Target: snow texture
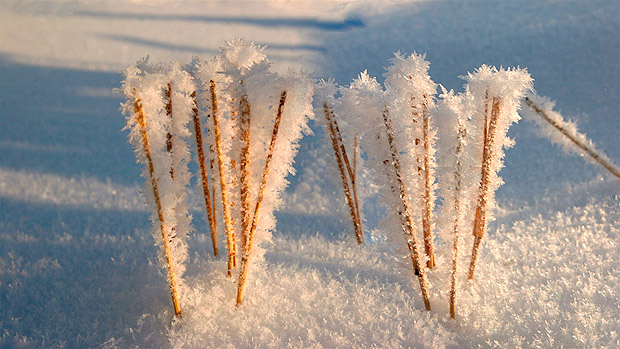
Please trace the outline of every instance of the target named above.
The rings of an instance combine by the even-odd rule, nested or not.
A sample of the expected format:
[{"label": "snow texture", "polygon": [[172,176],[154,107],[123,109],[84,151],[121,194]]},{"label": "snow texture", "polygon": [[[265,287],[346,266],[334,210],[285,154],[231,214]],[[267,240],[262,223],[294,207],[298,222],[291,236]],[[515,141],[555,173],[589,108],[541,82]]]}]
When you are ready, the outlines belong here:
[{"label": "snow texture", "polygon": [[[540,127],[528,122],[511,126],[506,136],[516,141],[505,153],[503,184],[495,193],[496,204],[481,249],[475,281],[467,282],[464,268],[473,238],[469,221],[461,233],[456,320],[449,319],[448,302],[453,233],[448,211],[456,156],[458,113],[467,127],[466,144],[473,143],[481,105],[458,77],[481,66],[526,67],[536,81],[536,93],[555,101],[565,120],[571,119],[612,163],[619,163],[620,105],[620,6],[617,1],[574,1],[528,0],[516,2],[368,2],[364,1],[310,2],[183,2],[105,1],[37,2],[8,0],[0,3],[0,280],[0,347],[436,347],[587,347],[620,348],[620,258],[620,187],[617,180],[579,157],[567,156],[536,134]],[[380,193],[386,190],[374,180],[386,174],[370,170],[371,154],[361,154],[357,185],[364,202],[365,246],[357,247],[330,145],[323,134],[320,115],[308,125],[314,133],[300,140],[290,183],[278,199],[282,206],[273,215],[278,224],[269,241],[262,242],[263,260],[252,272],[243,308],[234,307],[235,283],[226,277],[226,257],[213,257],[208,225],[201,219],[191,220],[196,231],[185,236],[187,248],[182,298],[183,319],[175,319],[165,270],[161,266],[149,216],[153,211],[140,194],[150,195],[149,182],[140,176],[145,164],[136,162],[133,145],[127,142],[126,120],[117,107],[127,99],[114,91],[124,78],[119,72],[149,54],[152,62],[178,61],[193,76],[206,137],[211,137],[208,116],[209,100],[197,78],[199,69],[232,95],[239,89],[230,76],[262,67],[248,46],[235,54],[243,69],[230,66],[219,47],[235,36],[251,43],[269,59],[269,70],[283,85],[288,67],[307,69],[309,76],[348,85],[361,71],[368,70],[368,97],[381,99],[384,68],[395,51],[425,53],[430,77],[452,94],[440,90],[430,115],[437,132],[437,222],[436,267],[429,275],[432,312],[425,312],[409,262],[386,238],[393,234],[401,248],[403,239],[390,228]],[[194,175],[185,191],[189,215],[203,216],[204,203]],[[478,191],[480,167],[473,178],[463,176],[464,190]],[[480,159],[463,152],[463,167],[480,166]],[[222,94],[222,113],[232,113],[232,101]],[[344,129],[348,116],[339,114],[339,125]],[[275,88],[260,95],[281,96]],[[353,139],[342,130],[349,148]],[[195,173],[196,165],[192,160],[188,171]],[[518,113],[527,119],[525,106]],[[192,135],[184,142],[193,146]]]}]

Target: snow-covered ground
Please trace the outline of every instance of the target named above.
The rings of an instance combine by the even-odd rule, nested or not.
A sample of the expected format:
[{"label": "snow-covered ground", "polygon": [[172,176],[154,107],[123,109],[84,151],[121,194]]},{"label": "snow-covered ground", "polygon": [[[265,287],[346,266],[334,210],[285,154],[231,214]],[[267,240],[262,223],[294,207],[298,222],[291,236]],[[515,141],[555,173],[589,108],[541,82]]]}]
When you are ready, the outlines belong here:
[{"label": "snow-covered ground", "polygon": [[[148,54],[155,60],[214,56],[225,41],[237,37],[265,45],[275,71],[304,67],[316,78],[332,77],[345,86],[364,69],[379,80],[394,51],[426,53],[433,80],[459,92],[465,82],[458,77],[483,65],[528,67],[538,94],[554,99],[564,115],[579,121],[580,127],[615,164],[620,163],[620,7],[618,1],[422,2],[115,2],[38,2],[4,1],[0,9],[0,346],[213,347],[287,346],[304,347],[531,347],[619,347],[620,339],[620,182],[600,168],[563,152],[535,134],[532,124],[523,122],[510,128],[517,145],[506,151],[506,166],[500,173],[506,183],[497,191],[498,207],[483,247],[475,282],[462,282],[457,321],[448,318],[446,275],[430,273],[432,313],[426,312],[408,264],[378,238],[360,248],[355,242],[331,150],[317,124],[314,136],[305,137],[295,163],[298,171],[285,195],[286,206],[278,213],[277,231],[266,249],[265,264],[255,275],[242,308],[234,310],[234,283],[225,277],[226,258],[213,259],[199,195],[191,194],[194,216],[186,283],[192,291],[183,296],[184,318],[174,320],[167,283],[150,230],[149,213],[139,194],[143,182],[118,109],[123,97],[112,92],[122,81],[119,71]],[[365,230],[369,233],[379,225],[381,210],[370,196],[365,204]],[[439,246],[438,263],[450,263],[449,248]]]}]

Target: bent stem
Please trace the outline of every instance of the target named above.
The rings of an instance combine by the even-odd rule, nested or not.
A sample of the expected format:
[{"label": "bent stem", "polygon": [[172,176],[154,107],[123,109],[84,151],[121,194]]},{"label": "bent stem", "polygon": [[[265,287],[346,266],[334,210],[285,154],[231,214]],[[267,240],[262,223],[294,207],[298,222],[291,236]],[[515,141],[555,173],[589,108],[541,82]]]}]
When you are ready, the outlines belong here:
[{"label": "bent stem", "polygon": [[160,199],[157,179],[154,173],[154,167],[147,132],[146,117],[142,105],[142,101],[137,95],[136,88],[133,89],[134,97],[134,109],[136,116],[137,122],[139,126],[145,153],[147,159],[150,179],[157,209],[158,218],[160,222],[160,228],[166,260],[170,284],[172,300],[175,313],[177,316],[181,317],[181,310],[179,301],[178,290],[176,279],[172,264],[172,257],[169,242],[169,236],[166,231],[162,207]]},{"label": "bent stem", "polygon": [[259,212],[263,199],[266,186],[267,178],[269,172],[269,168],[274,151],[278,132],[282,117],[283,108],[286,100],[287,94],[285,89],[281,94],[281,95],[272,133],[272,136],[267,156],[257,199],[253,214],[251,227],[246,238],[246,242],[244,248],[241,261],[241,271],[239,277],[237,296],[236,305],[240,306],[243,301],[244,289],[248,271],[249,261],[253,244],[253,240],[258,224]]},{"label": "bent stem", "polygon": [[498,97],[493,97],[491,115],[488,126],[487,125],[488,97],[487,100],[487,105],[485,108],[484,143],[481,176],[481,180],[479,190],[479,198],[477,204],[473,229],[474,241],[470,266],[469,271],[469,280],[473,279],[480,246],[483,237],[485,233],[487,223],[486,218],[486,211],[490,193],[489,190],[489,184],[491,172],[491,165],[494,156],[493,149],[495,141],[497,125],[500,113],[500,103],[501,99]]},{"label": "bent stem", "polygon": [[[418,278],[423,299],[426,310],[430,311],[431,309],[427,284],[425,269],[420,267],[420,256],[416,237],[414,231],[414,226],[413,219],[411,215],[411,209],[401,171],[400,162],[398,156],[399,153],[394,143],[394,133],[387,107],[382,114],[387,133],[387,138],[391,154],[391,162],[393,166],[396,179],[398,184],[398,188],[392,187],[392,193],[398,193],[400,200],[400,206],[398,210],[399,217],[401,218],[401,225],[406,237],[408,246],[414,269],[414,273]],[[383,164],[389,167],[390,161],[386,159]]]},{"label": "bent stem", "polygon": [[555,121],[548,116],[541,107],[537,105],[526,96],[524,99],[527,105],[533,110],[547,122],[555,128],[572,142],[579,148],[589,155],[593,159],[615,176],[620,179],[620,170],[617,168],[594,150],[573,136],[565,129]]},{"label": "bent stem", "polygon": [[[361,225],[357,203],[356,194],[354,199],[351,192],[351,187],[355,185],[355,175],[352,170],[349,162],[346,153],[339,129],[338,129],[333,111],[325,102],[323,107],[327,121],[333,148],[341,178],[345,195],[345,201],[349,207],[350,213],[353,223],[355,234],[359,245],[363,244],[364,240]],[[345,172],[345,164],[346,164],[349,177],[351,181],[351,186],[349,184],[349,181]]]},{"label": "bent stem", "polygon": [[214,209],[212,206],[211,197],[209,186],[209,180],[206,168],[202,132],[200,122],[198,115],[199,109],[195,98],[196,94],[194,90],[191,95],[193,101],[194,107],[192,108],[195,133],[200,171],[202,185],[206,211],[211,234],[214,256],[218,256],[217,226],[215,222]]},{"label": "bent stem", "polygon": [[218,108],[216,96],[216,87],[215,83],[212,79],[210,82],[210,88],[213,120],[215,135],[216,149],[218,164],[219,175],[224,216],[227,239],[228,255],[228,266],[227,273],[229,277],[232,277],[232,269],[236,267],[236,241],[235,233],[230,211],[230,206],[226,182],[225,165],[223,159],[223,151],[221,141],[221,135],[219,127],[218,112]]}]

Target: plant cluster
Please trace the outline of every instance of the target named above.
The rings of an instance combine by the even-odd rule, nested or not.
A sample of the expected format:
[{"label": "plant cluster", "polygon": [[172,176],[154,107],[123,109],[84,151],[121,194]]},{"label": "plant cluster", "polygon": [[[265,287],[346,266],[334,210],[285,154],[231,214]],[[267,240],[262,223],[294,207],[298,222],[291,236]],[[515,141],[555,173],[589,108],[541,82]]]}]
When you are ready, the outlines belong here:
[{"label": "plant cluster", "polygon": [[[207,60],[196,58],[186,67],[176,62],[152,63],[147,58],[126,69],[122,90],[128,100],[122,107],[127,116],[127,129],[145,180],[145,197],[152,210],[153,233],[161,249],[161,259],[167,269],[175,313],[181,316],[180,297],[191,217],[185,202],[192,148],[198,165],[198,183],[204,198],[206,217],[211,233],[214,256],[218,255],[218,206],[223,217],[228,255],[228,277],[237,274],[237,305],[241,305],[250,268],[259,262],[262,255],[260,243],[268,239],[275,226],[274,210],[281,205],[281,194],[288,184],[286,176],[294,173],[293,162],[303,133],[309,133],[308,120],[318,114],[331,144],[358,245],[364,243],[362,202],[358,197],[356,176],[359,166],[370,170],[380,190],[381,200],[388,209],[383,225],[399,254],[410,258],[426,309],[431,310],[427,273],[436,268],[435,245],[438,241],[451,250],[451,264],[442,267],[450,272],[449,300],[451,317],[455,319],[460,259],[469,258],[468,278],[473,279],[480,249],[495,202],[495,191],[503,183],[497,172],[503,167],[504,149],[514,144],[507,134],[509,127],[520,119],[518,112],[522,104],[529,119],[536,120],[553,141],[565,145],[575,145],[617,176],[619,172],[573,124],[565,122],[549,102],[533,94],[531,77],[525,69],[499,69],[484,65],[464,77],[466,82],[463,92],[448,91],[434,82],[428,72],[430,64],[423,55],[396,53],[387,70],[383,87],[365,71],[348,86],[339,86],[332,80],[315,83],[304,73],[288,72],[284,77],[270,71],[270,65],[261,47],[236,40],[223,47],[220,54]],[[473,245],[469,254],[461,246],[468,241]]]},{"label": "plant cluster", "polygon": [[228,275],[232,277],[235,269],[239,264],[237,300],[239,306],[242,302],[246,281],[251,267],[263,253],[254,253],[260,242],[268,239],[275,226],[274,210],[281,204],[280,197],[287,185],[286,176],[295,171],[291,164],[298,149],[298,142],[304,133],[311,132],[306,123],[313,115],[312,105],[313,83],[305,73],[290,72],[282,76],[269,71],[270,65],[260,47],[240,41],[233,41],[222,48],[221,54],[208,60],[196,59],[186,67],[176,62],[152,63],[147,58],[126,69],[122,90],[128,100],[122,107],[127,115],[127,127],[130,131],[129,140],[134,145],[137,161],[145,166],[142,174],[146,181],[144,194],[153,212],[154,235],[163,252],[162,259],[167,271],[176,315],[181,315],[179,296],[180,282],[187,253],[185,237],[189,231],[191,217],[185,204],[186,190],[190,177],[188,166],[190,159],[189,142],[194,143],[199,170],[199,183],[204,196],[206,215],[211,232],[214,254],[218,256],[217,211],[218,202],[222,209],[228,253]]},{"label": "plant cluster", "polygon": [[[340,87],[340,98],[322,98],[334,111],[330,118],[341,118],[345,137],[359,139],[364,165],[374,170],[375,180],[379,185],[381,199],[388,208],[384,224],[395,244],[402,246],[402,255],[407,254],[411,260],[414,274],[418,279],[423,300],[427,310],[431,309],[427,272],[435,267],[435,241],[436,220],[434,212],[438,194],[443,198],[442,213],[439,228],[443,242],[453,241],[452,276],[450,295],[450,315],[455,318],[460,235],[469,229],[474,237],[468,278],[473,279],[478,252],[489,221],[492,217],[489,209],[494,206],[494,192],[502,183],[497,173],[503,165],[504,149],[512,145],[512,141],[506,135],[509,126],[520,119],[517,111],[524,93],[532,88],[532,80],[525,69],[500,69],[484,66],[465,77],[467,82],[464,92],[458,94],[444,89],[442,95],[436,96],[437,87],[428,74],[429,64],[422,55],[414,54],[407,56],[396,53],[386,73],[384,87],[364,72],[347,87]],[[320,95],[332,96],[336,89],[332,81],[322,81],[319,87]]]}]

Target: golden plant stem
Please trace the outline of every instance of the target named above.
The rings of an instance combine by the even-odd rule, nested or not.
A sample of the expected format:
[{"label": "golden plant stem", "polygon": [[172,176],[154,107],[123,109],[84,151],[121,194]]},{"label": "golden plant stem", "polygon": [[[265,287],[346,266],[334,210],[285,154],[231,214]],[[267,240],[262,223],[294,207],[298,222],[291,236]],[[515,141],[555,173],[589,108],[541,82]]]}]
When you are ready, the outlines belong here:
[{"label": "golden plant stem", "polygon": [[225,165],[223,159],[223,152],[221,142],[221,135],[219,127],[219,123],[218,108],[216,96],[216,87],[215,83],[212,79],[210,82],[210,91],[211,95],[213,122],[214,126],[216,147],[222,200],[222,205],[224,214],[226,234],[227,234],[228,260],[228,268],[227,270],[228,276],[232,277],[232,271],[236,266],[236,240],[234,228],[230,212],[230,206],[226,181]]},{"label": "golden plant stem", "polygon": [[474,241],[472,252],[472,256],[469,271],[469,280],[473,279],[480,246],[483,237],[485,233],[487,223],[486,216],[487,205],[490,193],[489,190],[489,181],[491,173],[491,164],[494,155],[493,150],[496,134],[497,124],[500,113],[500,97],[493,97],[492,102],[491,116],[488,127],[486,125],[486,111],[485,115],[484,149],[483,154],[479,198],[477,204],[473,229]]},{"label": "golden plant stem", "polygon": [[[382,114],[387,133],[387,137],[389,146],[396,179],[398,183],[398,188],[391,187],[393,193],[398,192],[400,199],[400,206],[398,213],[401,219],[401,224],[407,240],[408,247],[413,264],[415,274],[418,278],[425,307],[427,311],[431,310],[428,287],[424,268],[419,265],[420,258],[416,236],[415,236],[413,219],[411,215],[411,209],[401,171],[400,162],[398,156],[399,153],[394,143],[394,133],[387,109],[387,107]],[[388,166],[390,162],[389,160],[384,160],[384,165]]]},{"label": "golden plant stem", "polygon": [[[359,141],[359,137],[357,133],[356,134],[354,140],[354,145],[353,164],[353,178],[356,178],[357,170],[358,149],[359,145],[358,146]],[[354,192],[356,192],[355,189]]]},{"label": "golden plant stem", "polygon": [[211,233],[214,256],[218,256],[218,252],[217,229],[215,221],[214,212],[212,207],[210,190],[209,187],[209,180],[206,168],[202,132],[200,122],[198,115],[199,111],[194,91],[191,95],[194,106],[192,110],[193,112],[193,121],[194,125],[200,171],[201,178],[206,210]]},{"label": "golden plant stem", "polygon": [[432,229],[432,214],[433,210],[432,191],[432,183],[430,163],[431,144],[430,143],[430,122],[428,116],[428,109],[425,95],[425,100],[423,104],[423,113],[422,117],[423,121],[423,138],[425,154],[424,157],[424,184],[425,184],[423,216],[422,222],[423,226],[423,233],[425,245],[425,251],[428,257],[427,265],[431,270],[435,266],[433,234]]},{"label": "golden plant stem", "polygon": [[250,225],[250,182],[250,137],[251,115],[251,107],[247,95],[243,95],[240,100],[240,109],[241,117],[240,121],[241,131],[241,141],[243,146],[241,150],[240,165],[241,186],[240,187],[241,209],[241,240],[242,248],[245,249]]},{"label": "golden plant stem", "polygon": [[[165,107],[166,113],[169,117],[171,121],[171,127],[173,122],[172,101],[172,87],[171,83],[168,83],[165,92],[166,102]],[[172,134],[168,131],[167,136],[166,146],[168,153],[172,154],[173,146],[173,138]],[[174,170],[173,165],[171,165],[170,172],[170,176],[174,181]]]},{"label": "golden plant stem", "polygon": [[525,97],[526,104],[547,122],[555,128],[572,142],[579,148],[585,152],[607,170],[615,176],[620,179],[620,170],[600,156],[596,151],[592,149],[572,135],[565,129],[555,121],[548,116],[542,109],[527,97]]},{"label": "golden plant stem", "polygon": [[[240,157],[240,152],[236,152],[237,149],[233,147],[230,154],[230,186],[228,189],[230,193],[235,193],[235,189],[239,189],[240,175],[240,170],[238,166],[238,157]],[[239,114],[236,102],[237,98],[232,96],[231,100],[230,121],[233,123],[230,144],[238,144],[240,141],[240,128]],[[229,199],[232,213],[231,219],[234,226],[236,226],[236,221],[235,217],[241,217],[241,208],[238,204],[239,198],[234,195]]]},{"label": "golden plant stem", "polygon": [[460,200],[462,181],[462,166],[461,157],[463,149],[464,139],[466,130],[462,124],[458,121],[458,141],[456,151],[456,161],[455,182],[454,195],[455,199],[454,204],[454,226],[453,230],[454,234],[453,255],[453,261],[451,278],[450,301],[449,299],[450,309],[450,315],[454,320],[456,317],[456,305],[457,287],[458,249],[460,234],[460,227],[461,221],[460,217],[461,205]]},{"label": "golden plant stem", "polygon": [[323,108],[327,121],[333,148],[339,170],[343,185],[345,196],[345,200],[350,210],[350,214],[352,218],[355,234],[359,245],[363,244],[364,240],[358,213],[357,206],[352,195],[351,190],[345,169],[345,161],[346,161],[348,173],[353,185],[354,183],[354,175],[349,164],[345,149],[343,144],[339,143],[342,139],[332,110],[327,103],[324,103]]},{"label": "golden plant stem", "polygon": [[286,101],[287,93],[285,89],[281,94],[281,95],[274,125],[270,144],[267,156],[257,199],[252,218],[252,222],[246,241],[245,247],[242,255],[241,266],[241,271],[239,277],[237,296],[236,302],[237,306],[241,305],[243,301],[244,289],[247,276],[254,236],[257,229],[260,208],[262,203],[271,161],[275,149],[275,145],[283,113],[283,108]]},{"label": "golden plant stem", "polygon": [[[212,175],[211,179],[212,197],[212,215],[214,218],[213,222],[214,228],[216,232],[218,231],[217,218],[217,206],[216,193],[217,189],[216,182],[216,176]],[[215,168],[215,158],[214,154],[215,152],[211,143],[209,146],[211,158],[209,164],[210,162],[210,171],[214,175]]]},{"label": "golden plant stem", "polygon": [[[337,138],[344,163],[346,167],[349,178],[351,182],[351,189],[353,196],[353,202],[355,209],[355,214],[356,224],[357,230],[356,235],[358,238],[358,244],[362,244],[364,242],[364,238],[361,221],[361,217],[359,209],[359,203],[357,194],[356,177],[356,163],[357,149],[355,144],[354,155],[354,164],[353,169],[347,155],[342,137],[337,121],[335,117],[333,117],[334,129],[335,129]],[[357,139],[354,140],[357,142]]]},{"label": "golden plant stem", "polygon": [[423,172],[424,189],[422,211],[422,227],[424,242],[425,252],[428,258],[427,265],[430,270],[435,266],[432,226],[432,215],[433,205],[431,193],[432,193],[432,184],[430,172],[430,138],[429,134],[430,124],[428,117],[428,109],[427,102],[428,96],[424,95],[424,100],[422,104],[423,113],[417,112],[418,106],[415,101],[415,97],[413,95],[410,100],[411,106],[413,123],[419,123],[418,119],[421,118],[422,124],[422,140],[415,138],[415,145],[418,146],[421,142],[424,149],[424,155],[423,159],[417,158],[419,175]]},{"label": "golden plant stem", "polygon": [[[353,163],[353,167],[351,177],[351,182],[356,212],[357,221],[360,231],[360,235],[362,238],[362,243],[364,238],[363,234],[359,204],[358,197],[358,193],[356,183],[357,168],[358,146],[358,134],[356,133],[354,140]],[[344,163],[348,163],[348,159],[345,158],[346,162]],[[344,145],[342,148],[344,149]]]},{"label": "golden plant stem", "polygon": [[136,115],[136,119],[139,126],[146,157],[148,164],[150,178],[157,208],[157,212],[160,223],[160,228],[167,265],[168,273],[170,281],[171,293],[175,314],[181,318],[181,310],[179,301],[178,290],[176,279],[172,264],[172,256],[169,244],[169,237],[166,231],[162,207],[160,199],[157,179],[154,173],[154,166],[151,154],[147,132],[146,117],[142,105],[142,101],[137,95],[136,88],[133,89],[134,97],[134,110]]}]

